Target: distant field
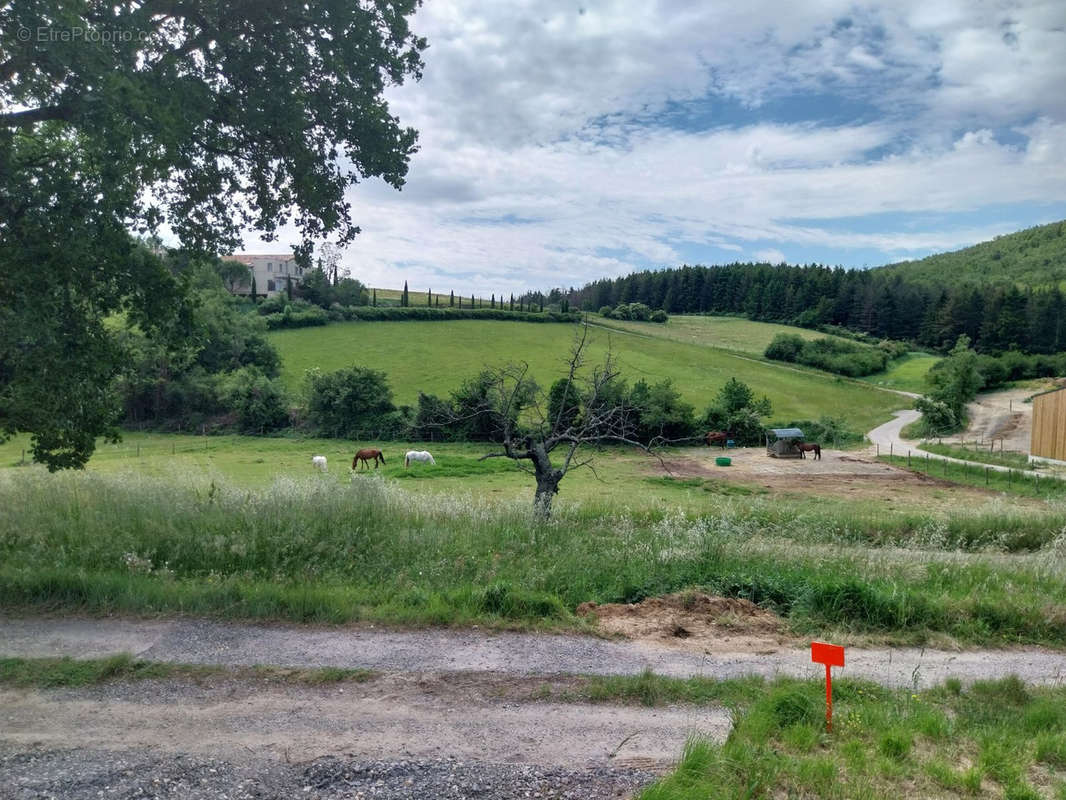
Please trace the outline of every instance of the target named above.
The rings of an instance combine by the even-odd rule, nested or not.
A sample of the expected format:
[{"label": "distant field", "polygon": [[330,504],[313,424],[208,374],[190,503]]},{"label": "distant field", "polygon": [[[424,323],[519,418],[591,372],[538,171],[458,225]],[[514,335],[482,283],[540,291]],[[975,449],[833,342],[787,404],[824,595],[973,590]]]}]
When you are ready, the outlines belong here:
[{"label": "distant field", "polygon": [[[416,291],[409,287],[408,296],[410,307],[428,306],[428,289],[424,288]],[[402,289],[388,289],[378,288],[367,291],[375,292],[379,301],[384,300],[391,301],[398,304],[402,297]],[[438,296],[440,308],[449,304],[450,295],[448,291],[442,292],[433,290],[433,302],[434,306],[438,305]],[[478,301],[483,301],[484,307],[490,308],[490,298],[476,298]],[[462,298],[464,308],[469,306],[470,298],[468,294]],[[459,296],[456,295],[456,306],[459,306]]]},{"label": "distant field", "polygon": [[674,315],[664,324],[608,320],[597,315],[592,318],[598,325],[685,343],[703,345],[761,356],[774,337],[781,333],[797,335],[807,340],[825,338],[826,334],[811,330],[773,323],[758,322],[736,317],[692,315]]},{"label": "distant field", "polygon": [[860,379],[877,386],[916,393],[924,393],[926,389],[925,382],[925,375],[934,364],[941,360],[940,356],[931,355],[926,353],[913,352],[891,364],[889,369],[883,372]]},{"label": "distant field", "polygon": [[[484,367],[512,361],[527,361],[535,378],[547,386],[560,373],[577,328],[571,325],[462,320],[445,322],[365,322],[338,323],[323,327],[272,332],[269,337],[281,353],[284,380],[291,388],[298,388],[305,370],[315,367],[330,371],[356,364],[387,372],[397,403],[415,404],[419,390],[443,396]],[[845,418],[855,429],[864,432],[889,419],[892,411],[902,408],[900,398],[874,388],[820,374],[753,361],[747,357],[712,347],[653,336],[646,337],[597,328],[591,332],[590,363],[602,358],[609,344],[630,384],[642,378],[652,382],[671,377],[685,399],[701,411],[732,376],[747,383],[760,395],[767,394],[773,403],[772,420],[811,419],[826,413]],[[730,327],[758,324],[739,320],[728,320]]]}]

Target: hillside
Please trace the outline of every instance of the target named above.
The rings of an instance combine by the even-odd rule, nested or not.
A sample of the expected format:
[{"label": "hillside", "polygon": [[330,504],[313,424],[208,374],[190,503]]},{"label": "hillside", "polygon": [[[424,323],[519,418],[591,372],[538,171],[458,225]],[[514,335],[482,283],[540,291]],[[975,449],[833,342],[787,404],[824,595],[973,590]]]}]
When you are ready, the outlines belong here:
[{"label": "hillside", "polygon": [[961,250],[933,255],[920,260],[903,262],[877,268],[874,272],[889,273],[911,281],[942,282],[949,279],[953,282],[981,283],[1010,282],[1026,286],[1066,285],[1066,220],[1001,236]]},{"label": "hillside", "polygon": [[[496,365],[510,361],[527,361],[534,377],[545,385],[559,375],[576,330],[573,326],[466,320],[450,322],[411,322],[337,323],[321,328],[276,331],[269,336],[282,357],[283,378],[290,387],[298,388],[305,370],[316,366],[329,371],[356,364],[386,371],[397,403],[414,404],[420,391],[444,396],[486,365]],[[701,412],[729,378],[735,377],[751,385],[757,393],[769,395],[774,405],[772,420],[811,419],[826,413],[844,418],[857,430],[865,431],[890,418],[891,412],[906,405],[904,398],[860,384],[838,380],[828,375],[764,363],[744,355],[704,345],[627,332],[598,329],[593,331],[588,360],[593,363],[610,347],[619,361],[623,375],[632,383],[642,378],[652,383],[671,377],[685,399]],[[757,325],[739,319],[743,325]]]}]

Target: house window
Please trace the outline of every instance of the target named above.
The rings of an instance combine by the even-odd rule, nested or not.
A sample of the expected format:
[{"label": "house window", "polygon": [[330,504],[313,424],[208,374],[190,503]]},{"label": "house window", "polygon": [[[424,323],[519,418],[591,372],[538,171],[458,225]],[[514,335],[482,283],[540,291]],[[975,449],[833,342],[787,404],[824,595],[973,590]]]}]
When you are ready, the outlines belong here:
[{"label": "house window", "polygon": [[268,280],[268,282],[267,287],[268,291],[275,291],[275,281],[271,280]]},{"label": "house window", "polygon": [[267,269],[268,273],[273,271],[273,266],[272,262],[268,262],[267,265]]}]

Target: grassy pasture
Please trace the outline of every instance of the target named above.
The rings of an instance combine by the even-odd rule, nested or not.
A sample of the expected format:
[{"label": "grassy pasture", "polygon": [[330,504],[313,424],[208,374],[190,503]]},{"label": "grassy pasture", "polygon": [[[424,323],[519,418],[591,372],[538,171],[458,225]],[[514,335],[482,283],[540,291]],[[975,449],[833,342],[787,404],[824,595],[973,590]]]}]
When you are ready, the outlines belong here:
[{"label": "grassy pasture", "polygon": [[902,358],[894,361],[886,371],[861,378],[865,382],[881,387],[920,394],[926,392],[925,377],[930,368],[939,361],[942,357],[919,352],[911,352]]},{"label": "grassy pasture", "polygon": [[[761,357],[774,337],[781,333],[796,335],[808,340],[824,338],[828,335],[811,330],[774,323],[760,322],[732,316],[672,315],[666,323],[637,322],[607,319],[597,315],[592,318],[596,324],[613,329],[686,343],[728,350]],[[842,337],[828,336],[834,340]]]},{"label": "grassy pasture", "polygon": [[[464,379],[475,375],[483,366],[523,360],[530,364],[532,375],[545,386],[560,375],[577,328],[562,324],[528,324],[500,321],[461,320],[445,322],[414,322],[336,323],[325,327],[277,331],[269,336],[281,355],[285,382],[297,389],[306,370],[315,366],[328,371],[356,364],[386,371],[398,403],[414,404],[419,391],[445,396]],[[753,360],[736,353],[704,345],[594,328],[588,353],[589,363],[596,363],[610,346],[630,384],[642,378],[652,383],[671,377],[685,399],[701,412],[731,376],[747,382],[757,393],[772,398],[774,420],[812,419],[826,413],[844,418],[856,429],[864,432],[891,418],[891,412],[903,406],[897,395],[811,371],[799,371]],[[757,325],[741,320],[729,321]]]}]

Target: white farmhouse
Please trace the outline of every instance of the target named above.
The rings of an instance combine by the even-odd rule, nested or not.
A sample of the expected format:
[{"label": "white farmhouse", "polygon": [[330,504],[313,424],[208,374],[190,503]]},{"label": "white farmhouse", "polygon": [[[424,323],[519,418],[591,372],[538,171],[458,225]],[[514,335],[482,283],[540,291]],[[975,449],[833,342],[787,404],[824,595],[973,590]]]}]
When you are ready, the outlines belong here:
[{"label": "white farmhouse", "polygon": [[[240,262],[249,267],[255,278],[257,295],[270,297],[285,291],[287,281],[290,277],[295,286],[303,279],[304,269],[297,265],[292,253],[274,254],[242,254],[232,254],[225,258]],[[234,293],[242,295],[250,295],[251,288],[250,283],[242,284],[234,288]]]}]

